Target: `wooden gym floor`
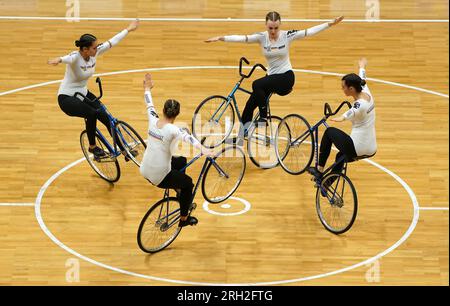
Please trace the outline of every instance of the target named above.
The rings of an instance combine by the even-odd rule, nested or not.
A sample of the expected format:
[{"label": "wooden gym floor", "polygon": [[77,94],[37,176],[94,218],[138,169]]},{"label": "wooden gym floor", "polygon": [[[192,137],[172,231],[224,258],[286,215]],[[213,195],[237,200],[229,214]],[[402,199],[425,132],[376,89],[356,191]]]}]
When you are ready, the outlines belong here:
[{"label": "wooden gym floor", "polygon": [[[391,285],[449,285],[449,225],[448,212],[449,198],[448,1],[398,1],[380,4],[380,19],[388,22],[366,22],[366,6],[377,1],[280,1],[232,1],[117,1],[80,2],[80,17],[144,18],[139,29],[98,60],[96,73],[123,72],[102,77],[105,91],[103,101],[115,116],[132,124],[142,135],[146,134],[147,121],[141,84],[144,69],[153,69],[155,84],[153,95],[159,110],[166,98],[176,98],[183,104],[179,122],[189,124],[195,107],[207,96],[215,94],[227,95],[238,78],[237,71],[223,66],[236,66],[241,56],[266,64],[257,45],[215,43],[207,44],[202,41],[214,35],[251,33],[264,30],[263,18],[268,11],[277,9],[285,19],[307,19],[283,21],[283,29],[301,29],[320,23],[310,19],[329,19],[343,14],[347,21],[314,37],[295,42],[291,48],[291,62],[296,70],[296,83],[292,93],[284,97],[274,96],[271,103],[273,113],[282,117],[290,113],[300,113],[313,123],[320,119],[324,101],[336,105],[345,98],[341,92],[339,76],[323,74],[327,72],[342,74],[357,71],[357,60],[363,56],[368,58],[367,76],[376,79],[368,82],[376,101],[378,152],[371,162],[361,161],[350,165],[350,175],[358,191],[359,211],[354,227],[345,235],[335,236],[322,227],[315,212],[314,189],[308,175],[290,176],[279,168],[263,171],[248,163],[244,181],[234,196],[249,201],[252,209],[238,216],[217,216],[204,211],[201,193],[196,196],[198,226],[185,229],[169,248],[155,255],[142,254],[136,243],[136,231],[144,212],[164,194],[141,177],[137,168],[121,159],[122,178],[113,186],[98,178],[84,161],[67,168],[82,157],[78,138],[83,126],[82,119],[67,117],[59,108],[56,98],[58,83],[10,92],[15,89],[62,79],[65,66],[47,66],[46,59],[67,54],[74,49],[73,42],[83,33],[92,33],[104,41],[127,26],[128,20],[83,20],[72,22],[52,17],[65,17],[68,9],[64,2],[28,0],[18,2],[0,1],[0,23],[0,106],[3,117],[0,136],[0,285],[163,285],[186,284]],[[209,207],[224,213],[237,212],[244,207],[238,200],[229,200],[231,208]],[[199,161],[188,173],[195,179],[201,165]],[[349,132],[350,124],[334,124]],[[241,96],[239,104],[242,110],[245,96]],[[72,272],[79,267],[79,280]],[[18,19],[13,16],[43,17]],[[96,92],[93,78],[89,87]],[[247,80],[243,87],[252,88]],[[178,70],[162,70],[173,66]],[[213,21],[200,18],[219,18]]]}]

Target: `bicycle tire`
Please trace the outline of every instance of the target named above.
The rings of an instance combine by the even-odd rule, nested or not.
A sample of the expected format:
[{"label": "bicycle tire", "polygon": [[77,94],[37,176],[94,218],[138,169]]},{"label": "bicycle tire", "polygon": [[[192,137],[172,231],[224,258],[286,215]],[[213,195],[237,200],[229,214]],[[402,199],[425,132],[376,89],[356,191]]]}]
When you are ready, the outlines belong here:
[{"label": "bicycle tire", "polygon": [[[335,234],[341,234],[347,232],[353,225],[357,215],[358,202],[356,190],[350,179],[344,173],[330,173],[321,180],[320,186],[317,186],[316,197],[316,208],[319,219],[324,227],[329,231]],[[328,216],[333,215],[335,216],[344,214],[344,207],[351,209],[350,216],[346,218],[342,223],[343,225],[339,227],[335,226]],[[351,191],[348,196],[344,196],[346,184]],[[322,190],[326,191],[326,197],[322,196]],[[342,188],[342,194],[339,194],[339,189]],[[338,185],[342,181],[342,187]],[[329,181],[333,181],[330,184]],[[334,187],[333,184],[337,184]]]},{"label": "bicycle tire", "polygon": [[180,206],[178,199],[174,197],[170,197],[168,198],[164,198],[160,200],[151,207],[144,216],[141,221],[138,229],[137,236],[137,241],[140,249],[147,253],[155,253],[160,251],[168,247],[177,237],[181,231],[182,228],[178,226],[178,220],[176,220],[177,216],[174,215],[175,220],[174,220],[177,224],[172,225],[174,230],[167,240],[166,238],[162,243],[158,243],[153,246],[149,246],[145,241],[144,233],[147,226],[154,227],[156,232],[154,233],[163,232],[164,226],[163,219],[158,216],[156,221],[149,220],[150,215],[157,213],[159,208],[160,210],[159,215],[164,209],[163,205],[169,202],[169,210],[173,213],[176,209],[172,211],[170,208],[170,202],[177,203],[173,206],[176,206],[178,210],[178,219],[180,214],[179,210]]},{"label": "bicycle tire", "polygon": [[[192,133],[195,138],[202,142],[205,147],[214,148],[223,143],[230,135],[233,129],[235,120],[235,112],[232,103],[228,103],[228,98],[218,95],[214,95],[205,99],[196,107],[192,121]],[[221,115],[219,120],[215,122],[212,122],[213,118],[211,117],[217,113]],[[201,118],[208,118],[204,125],[203,123],[204,119]],[[223,118],[223,121],[219,121]]]},{"label": "bicycle tire", "polygon": [[[119,180],[121,173],[119,164],[116,157],[111,157],[106,145],[104,141],[99,137],[97,133],[95,134],[97,146],[100,146],[109,156],[101,159],[97,161],[93,158],[93,154],[88,151],[89,143],[86,129],[80,135],[80,144],[84,155],[89,164],[94,171],[103,179],[111,183],[117,182]],[[110,173],[108,174],[106,170],[109,165],[114,164],[110,167]]]}]

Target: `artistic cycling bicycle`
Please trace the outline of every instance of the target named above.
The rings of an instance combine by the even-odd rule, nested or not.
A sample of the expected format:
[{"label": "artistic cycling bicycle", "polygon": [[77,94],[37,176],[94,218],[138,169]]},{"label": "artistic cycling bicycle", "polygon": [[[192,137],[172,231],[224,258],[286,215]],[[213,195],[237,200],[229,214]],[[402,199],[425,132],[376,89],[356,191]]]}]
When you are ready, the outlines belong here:
[{"label": "artistic cycling bicycle", "polygon": [[[314,178],[316,190],[316,208],[320,221],[327,230],[336,234],[341,234],[349,230],[354,223],[357,213],[357,194],[353,184],[347,174],[347,163],[373,156],[359,156],[352,160],[347,160],[345,155],[341,157],[332,165],[325,170],[320,178]],[[337,114],[344,105],[352,107],[348,101],[344,101],[339,106],[334,113],[332,111],[330,105],[325,102],[324,109],[324,117],[312,127],[305,118],[297,114],[291,114],[285,117],[280,123],[277,129],[275,146],[278,159],[282,168],[287,172],[294,175],[300,174],[306,171],[310,166],[314,156],[316,169],[318,165],[319,145],[319,128],[322,124],[328,129],[327,119],[331,116]],[[342,172],[338,173],[332,171],[334,166],[344,161],[345,163]]]},{"label": "artistic cycling bicycle", "polygon": [[[196,184],[193,190],[192,200],[194,199],[201,181],[202,195],[209,203],[219,203],[224,201],[230,197],[238,188],[244,176],[246,165],[245,156],[243,150],[239,147],[235,145],[226,147],[213,157],[206,157],[206,158]],[[137,235],[137,241],[141,250],[147,253],[155,253],[164,249],[172,243],[180,233],[182,228],[178,226],[180,217],[180,204],[177,197],[171,197],[169,193],[169,189],[166,189],[163,198],[151,207],[147,212],[140,223]],[[191,165],[203,155],[200,153],[191,160],[181,171],[183,171]],[[189,216],[196,206],[193,202],[189,210]]]},{"label": "artistic cycling bicycle", "polygon": [[[235,96],[237,91],[241,91],[250,95],[253,93],[241,87],[243,80],[251,77],[256,68],[259,67],[265,71],[268,71],[263,65],[258,63],[253,66],[247,75],[242,72],[242,63],[250,64],[246,58],[242,57],[239,63],[239,73],[241,77],[227,97],[219,95],[214,95],[207,98],[199,104],[194,113],[192,121],[192,130],[194,137],[200,140],[205,140],[205,146],[213,148],[219,145],[227,140],[232,132],[235,122],[235,113],[238,117],[238,121],[242,126],[242,119]],[[258,167],[267,169],[277,166],[278,162],[275,152],[275,131],[282,118],[271,114],[269,102],[272,94],[266,100],[268,114],[266,123],[258,122],[259,116],[259,111],[254,117],[251,124],[244,130],[244,135],[247,135],[247,150],[251,161]]]},{"label": "artistic cycling bicycle", "polygon": [[[98,76],[96,82],[98,83],[100,94],[95,100],[91,100],[81,93],[77,92],[74,96],[80,95],[86,103],[93,103],[97,101],[101,104],[97,111],[105,111],[109,119],[112,138],[112,145],[97,127],[95,135],[96,143],[107,155],[97,158],[88,151],[89,147],[89,142],[86,130],[82,131],[80,138],[80,142],[83,153],[90,166],[103,179],[111,183],[119,181],[120,175],[120,167],[117,159],[122,153],[127,161],[132,160],[139,168],[146,148],[146,144],[142,138],[131,125],[112,116],[100,99],[103,95],[101,80]],[[116,141],[116,138],[119,142],[124,151],[121,150],[119,145]]]}]

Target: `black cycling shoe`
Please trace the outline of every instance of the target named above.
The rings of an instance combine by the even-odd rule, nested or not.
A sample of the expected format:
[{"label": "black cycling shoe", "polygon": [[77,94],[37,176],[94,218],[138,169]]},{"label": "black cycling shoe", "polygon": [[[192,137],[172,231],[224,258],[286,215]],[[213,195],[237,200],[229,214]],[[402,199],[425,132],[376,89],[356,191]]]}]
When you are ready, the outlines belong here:
[{"label": "black cycling shoe", "polygon": [[184,221],[180,220],[179,223],[179,227],[184,227],[189,225],[192,226],[196,225],[198,223],[198,219],[197,218],[192,216],[188,216],[188,218]]},{"label": "black cycling shoe", "polygon": [[88,150],[89,152],[94,154],[94,159],[98,160],[102,158],[107,156],[106,152],[102,149],[100,147],[96,146],[96,147],[92,149],[90,147]]},{"label": "black cycling shoe", "polygon": [[[139,156],[137,155],[139,154],[138,151],[134,150],[131,150],[130,152],[133,157]],[[126,151],[124,152],[125,160],[127,162],[131,159]]]}]

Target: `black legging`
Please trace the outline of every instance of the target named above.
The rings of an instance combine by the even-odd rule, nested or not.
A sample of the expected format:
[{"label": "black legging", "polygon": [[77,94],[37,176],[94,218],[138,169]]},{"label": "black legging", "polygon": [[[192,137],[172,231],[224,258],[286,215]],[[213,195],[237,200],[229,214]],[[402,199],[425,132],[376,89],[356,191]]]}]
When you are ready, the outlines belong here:
[{"label": "black legging", "polygon": [[168,188],[175,189],[181,189],[180,198],[179,197],[180,203],[181,216],[187,216],[190,205],[192,201],[193,182],[191,178],[183,172],[179,171],[187,165],[187,159],[181,156],[179,157],[172,157],[171,166],[172,169],[161,182],[158,187],[166,189]]},{"label": "black legging", "polygon": [[352,162],[355,157],[357,156],[352,138],[344,132],[334,127],[330,127],[326,129],[321,141],[319,159],[319,166],[324,167],[329,156],[331,151],[332,144],[334,144],[339,151],[336,157],[336,161],[340,158],[345,155],[346,158],[341,162],[333,167],[332,171],[336,173],[341,172],[344,166],[345,162]]},{"label": "black legging", "polygon": [[281,96],[287,95],[292,89],[294,85],[295,81],[295,76],[292,70],[290,70],[282,74],[265,75],[265,77],[255,80],[252,85],[253,92],[250,96],[243,111],[242,116],[242,123],[244,126],[252,120],[254,110],[259,106],[260,116],[262,118],[267,118],[267,114],[266,101],[268,97],[271,93],[275,93]]},{"label": "black legging", "polygon": [[[97,110],[100,106],[100,102],[95,99],[97,99],[95,95],[88,91],[86,96],[95,103],[91,103],[86,101],[82,101],[76,97],[72,96],[64,95],[58,95],[58,102],[60,107],[63,112],[70,116],[81,117],[86,119],[86,127],[87,135],[89,140],[89,144],[92,146],[96,144],[95,138],[96,126],[97,119],[99,119],[106,127],[111,136],[111,131],[110,122],[108,117],[105,111]],[[116,142],[121,150],[123,151],[123,148],[116,134]]]}]

